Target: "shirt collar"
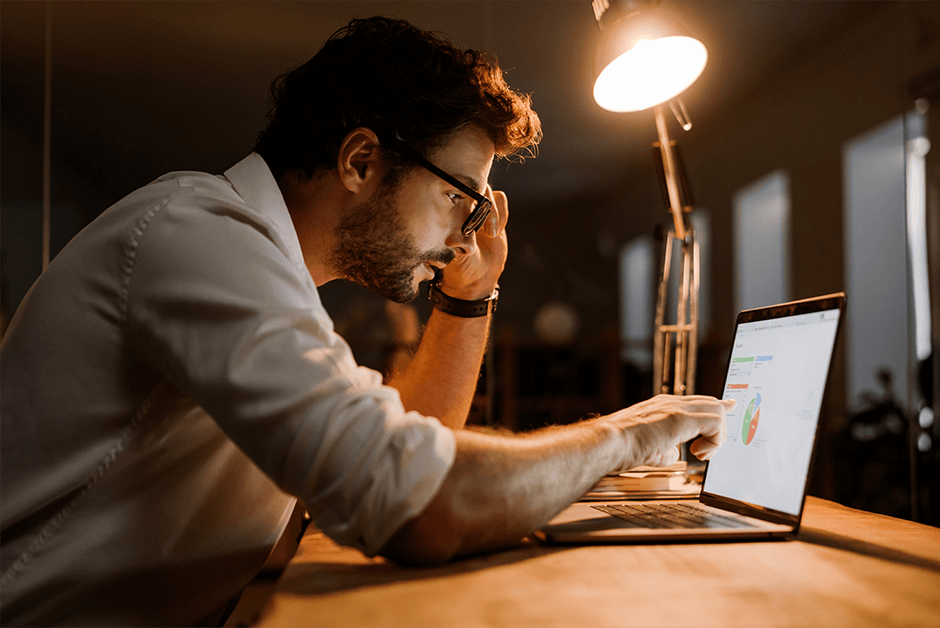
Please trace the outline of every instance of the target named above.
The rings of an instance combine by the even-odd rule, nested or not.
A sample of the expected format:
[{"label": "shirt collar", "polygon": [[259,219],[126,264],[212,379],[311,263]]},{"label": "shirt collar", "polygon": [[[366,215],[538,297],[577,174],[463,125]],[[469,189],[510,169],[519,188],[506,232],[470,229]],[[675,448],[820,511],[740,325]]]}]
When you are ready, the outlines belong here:
[{"label": "shirt collar", "polygon": [[261,212],[272,225],[288,248],[292,261],[301,268],[305,268],[302,251],[291,217],[276,180],[263,158],[255,151],[223,173],[225,178],[231,183],[236,192],[249,206]]}]

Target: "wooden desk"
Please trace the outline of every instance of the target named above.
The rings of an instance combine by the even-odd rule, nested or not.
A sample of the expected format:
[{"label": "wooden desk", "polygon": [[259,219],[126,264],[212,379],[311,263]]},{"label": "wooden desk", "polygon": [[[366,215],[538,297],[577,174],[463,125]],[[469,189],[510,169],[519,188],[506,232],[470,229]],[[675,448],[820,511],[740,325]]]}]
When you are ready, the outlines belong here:
[{"label": "wooden desk", "polygon": [[825,500],[808,497],[801,533],[793,541],[705,544],[570,547],[549,547],[528,541],[513,549],[432,568],[406,568],[338,546],[315,530],[308,532],[257,621],[262,626],[682,626],[940,626],[940,529],[847,508]]}]

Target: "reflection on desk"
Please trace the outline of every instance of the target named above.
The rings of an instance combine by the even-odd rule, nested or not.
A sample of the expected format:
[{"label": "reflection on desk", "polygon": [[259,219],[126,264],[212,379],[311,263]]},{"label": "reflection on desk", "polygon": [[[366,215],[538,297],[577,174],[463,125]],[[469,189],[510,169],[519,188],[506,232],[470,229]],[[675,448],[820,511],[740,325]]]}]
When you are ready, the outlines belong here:
[{"label": "reflection on desk", "polygon": [[582,547],[549,547],[527,540],[506,551],[461,560],[431,568],[406,567],[340,547],[315,530],[308,531],[255,624],[262,626],[876,626],[940,626],[940,529],[848,508],[809,496],[800,533],[793,541],[655,545],[613,545]]}]

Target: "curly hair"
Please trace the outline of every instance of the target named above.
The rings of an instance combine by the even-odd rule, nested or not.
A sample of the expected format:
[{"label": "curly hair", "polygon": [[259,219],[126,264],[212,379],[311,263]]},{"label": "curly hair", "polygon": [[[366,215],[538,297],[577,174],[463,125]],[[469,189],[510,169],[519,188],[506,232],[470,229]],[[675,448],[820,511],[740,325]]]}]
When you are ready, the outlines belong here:
[{"label": "curly hair", "polygon": [[293,170],[309,180],[318,170],[335,166],[340,145],[350,131],[358,127],[370,128],[381,138],[394,138],[424,156],[447,140],[451,134],[469,125],[476,125],[492,139],[498,157],[510,157],[526,150],[533,155],[541,136],[541,125],[528,96],[510,90],[495,59],[483,51],[459,49],[436,35],[398,19],[377,17],[354,20],[334,33],[315,56],[301,66],[275,79],[271,88],[272,103],[266,128],[260,133],[254,150],[265,159],[275,176]]}]

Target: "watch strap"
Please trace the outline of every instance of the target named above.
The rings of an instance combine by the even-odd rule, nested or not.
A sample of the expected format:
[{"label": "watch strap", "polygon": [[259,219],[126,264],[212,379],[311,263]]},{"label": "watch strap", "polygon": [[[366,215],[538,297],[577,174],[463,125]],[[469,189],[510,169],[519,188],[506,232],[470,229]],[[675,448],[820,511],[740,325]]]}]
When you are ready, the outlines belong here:
[{"label": "watch strap", "polygon": [[498,298],[499,286],[495,287],[492,293],[488,298],[477,300],[467,300],[451,297],[440,290],[439,280],[434,280],[429,286],[429,299],[435,308],[451,315],[466,318],[470,318],[487,316],[495,312]]}]

